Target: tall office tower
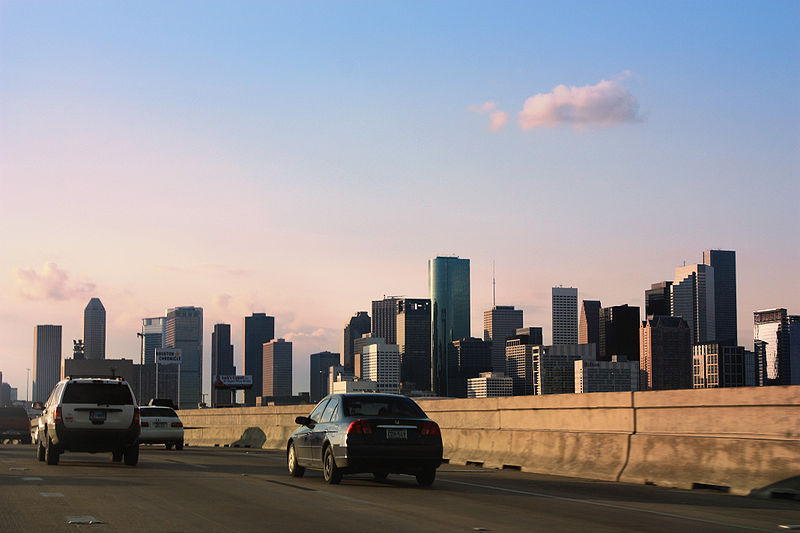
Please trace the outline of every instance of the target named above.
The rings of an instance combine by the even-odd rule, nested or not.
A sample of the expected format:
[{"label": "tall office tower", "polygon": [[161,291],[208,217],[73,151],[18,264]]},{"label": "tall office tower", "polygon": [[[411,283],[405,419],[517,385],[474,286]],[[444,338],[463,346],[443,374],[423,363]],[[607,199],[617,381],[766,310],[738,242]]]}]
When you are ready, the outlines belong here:
[{"label": "tall office tower", "polygon": [[533,346],[531,352],[533,383],[533,394],[537,395],[554,394],[569,394],[575,392],[575,361],[582,360],[596,361],[596,344],[564,344],[548,346]]},{"label": "tall office tower", "polygon": [[448,388],[450,397],[467,398],[467,379],[479,377],[481,373],[492,371],[492,363],[490,346],[486,341],[475,338],[465,338],[451,342],[447,359],[450,366],[448,374],[450,381]]},{"label": "tall office tower", "polygon": [[379,337],[375,337],[372,333],[365,333],[359,338],[353,340],[353,367],[352,372],[346,368],[345,375],[349,377],[351,376],[362,379],[363,375],[364,348],[373,344],[384,343],[385,345],[385,340]]},{"label": "tall office tower", "polygon": [[383,338],[387,344],[396,344],[396,323],[399,297],[389,296],[382,300],[372,301],[371,333],[377,338]]},{"label": "tall office tower", "polygon": [[91,298],[84,311],[84,348],[85,358],[90,360],[105,359],[106,345],[106,311],[101,301],[97,298]]},{"label": "tall office tower", "polygon": [[689,326],[691,333],[691,343],[696,344],[712,342],[716,339],[715,326],[715,301],[714,297],[715,277],[713,267],[703,264],[698,264],[675,268],[675,280],[671,288],[671,316],[683,318]]},{"label": "tall office tower", "polygon": [[729,346],[716,342],[712,343],[693,345],[693,388],[707,388],[740,387],[747,386],[748,380],[748,367],[744,347],[738,346]]},{"label": "tall office tower", "polygon": [[331,392],[328,389],[330,370],[330,366],[338,366],[340,361],[340,354],[326,351],[317,353],[310,354],[310,399],[313,404],[317,402]]},{"label": "tall office tower", "polygon": [[62,325],[37,325],[34,329],[34,350],[32,400],[46,402],[53,388],[60,378],[61,367]]},{"label": "tall office tower", "polygon": [[629,361],[623,356],[612,356],[611,361],[595,361],[582,359],[574,361],[575,383],[575,393],[609,392],[626,391],[639,391],[639,361]]},{"label": "tall office tower", "polygon": [[292,342],[288,342],[281,338],[263,344],[262,352],[263,356],[263,396],[276,398],[292,396]]},{"label": "tall office tower", "polygon": [[580,308],[579,333],[578,344],[588,344],[592,343],[599,345],[599,338],[600,316],[601,302],[593,300],[583,300]]},{"label": "tall office tower", "polygon": [[552,287],[552,345],[565,344],[578,344],[578,339],[577,288]]},{"label": "tall office tower", "polygon": [[692,388],[692,351],[691,330],[685,320],[679,317],[654,316],[642,322],[642,326],[640,330],[640,370],[644,373],[640,381],[640,389],[645,390],[684,389]]},{"label": "tall office tower", "polygon": [[399,393],[400,387],[400,354],[398,345],[392,344],[379,343],[366,346],[364,349],[363,378],[376,382],[378,391],[382,393]]},{"label": "tall office tower", "polygon": [[203,311],[201,307],[185,306],[168,309],[166,313],[166,348],[181,349],[179,404],[181,408],[196,408],[202,398],[203,324]]},{"label": "tall office tower", "polygon": [[143,358],[144,364],[151,364],[155,362],[155,351],[158,349],[166,348],[166,317],[142,318],[142,333],[144,336],[142,342]]},{"label": "tall office tower", "polygon": [[491,353],[492,371],[497,372],[506,372],[505,357],[505,350],[506,340],[510,337],[514,335],[517,329],[522,327],[523,321],[523,310],[515,310],[514,306],[495,306],[490,310],[484,311],[484,341],[491,343],[490,346]]},{"label": "tall office tower", "polygon": [[274,317],[268,316],[264,313],[254,313],[248,317],[244,317],[243,324],[243,345],[242,352],[244,375],[251,375],[253,384],[250,389],[246,389],[244,395],[245,405],[251,406],[256,405],[257,399],[263,395],[263,345],[274,338]]},{"label": "tall office tower", "polygon": [[[757,353],[761,352],[764,369],[763,385],[785,385],[800,384],[800,339],[800,317],[788,315],[786,309],[782,308],[754,311],[754,343]],[[794,332],[798,332],[798,337],[792,336]]]},{"label": "tall office tower", "polygon": [[449,385],[447,356],[450,343],[454,340],[470,337],[470,260],[456,257],[437,257],[428,261],[429,294],[431,302],[431,389],[440,396],[449,396],[448,385]]},{"label": "tall office tower", "polygon": [[738,346],[737,325],[736,257],[735,251],[721,250],[705,250],[703,254],[703,263],[711,266],[714,270],[715,331],[716,341],[727,346]]},{"label": "tall office tower", "polygon": [[508,377],[503,373],[485,372],[476,378],[471,378],[467,380],[467,398],[474,398],[503,397],[513,395],[513,382],[512,378]]},{"label": "tall office tower", "polygon": [[358,311],[354,316],[350,318],[343,331],[341,350],[341,357],[340,364],[345,368],[345,372],[355,376],[354,355],[354,341],[363,335],[371,332],[371,320],[367,311]]},{"label": "tall office tower", "polygon": [[397,335],[396,342],[399,346],[401,358],[401,382],[405,390],[431,391],[431,303],[429,299],[416,299],[404,298],[397,301],[397,308],[396,327]]},{"label": "tall office tower", "polygon": [[628,360],[639,360],[639,343],[640,311],[639,307],[625,305],[601,308],[599,315],[599,339],[597,361],[610,361],[613,355],[625,356]]},{"label": "tall office tower", "polygon": [[532,358],[533,347],[542,345],[542,328],[518,328],[514,335],[506,339],[506,375],[513,380],[513,395],[528,395],[534,393],[534,382]]},{"label": "tall office tower", "polygon": [[662,281],[662,282],[651,284],[651,288],[645,291],[645,318],[652,316],[671,316],[671,293],[672,281]]},{"label": "tall office tower", "polygon": [[212,334],[211,359],[211,386],[212,406],[225,405],[233,403],[233,391],[226,389],[215,389],[214,384],[216,380],[216,376],[225,375],[235,375],[236,371],[234,365],[234,351],[231,342],[231,328],[229,324],[215,324]]}]

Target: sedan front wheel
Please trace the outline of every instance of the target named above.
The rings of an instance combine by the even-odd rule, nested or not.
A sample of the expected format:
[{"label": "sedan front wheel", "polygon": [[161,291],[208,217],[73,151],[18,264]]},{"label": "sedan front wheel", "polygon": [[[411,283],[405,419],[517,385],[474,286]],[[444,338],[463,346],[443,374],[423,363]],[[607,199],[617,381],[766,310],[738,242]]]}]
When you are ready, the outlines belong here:
[{"label": "sedan front wheel", "polygon": [[299,465],[297,461],[297,457],[294,444],[293,443],[289,445],[287,453],[287,457],[288,469],[291,476],[296,477],[302,477],[305,472],[305,468]]}]

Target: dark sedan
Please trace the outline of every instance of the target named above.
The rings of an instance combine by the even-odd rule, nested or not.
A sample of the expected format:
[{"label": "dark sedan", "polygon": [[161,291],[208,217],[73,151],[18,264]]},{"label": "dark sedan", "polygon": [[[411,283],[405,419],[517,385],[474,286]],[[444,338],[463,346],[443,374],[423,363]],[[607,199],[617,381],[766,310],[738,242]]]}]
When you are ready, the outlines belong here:
[{"label": "dark sedan", "polygon": [[287,445],[287,461],[290,474],[296,477],[302,476],[307,468],[322,469],[324,480],[332,484],[340,483],[343,474],[370,472],[378,480],[385,479],[389,473],[414,474],[420,486],[430,486],[442,461],[442,442],[440,429],[413,400],[401,395],[357,393],[329,395],[320,401],[308,417],[297,417],[296,422],[302,425],[290,435]]}]

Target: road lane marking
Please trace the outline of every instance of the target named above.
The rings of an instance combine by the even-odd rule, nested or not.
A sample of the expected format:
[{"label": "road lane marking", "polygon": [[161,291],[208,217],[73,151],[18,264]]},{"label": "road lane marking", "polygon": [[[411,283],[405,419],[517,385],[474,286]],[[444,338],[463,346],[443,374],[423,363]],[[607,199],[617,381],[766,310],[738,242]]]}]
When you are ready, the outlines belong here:
[{"label": "road lane marking", "polygon": [[171,462],[177,464],[181,464],[194,467],[208,469],[206,468],[210,468],[207,465],[195,464],[177,460],[173,459],[164,459],[164,461]]},{"label": "road lane marking", "polygon": [[24,467],[11,467],[10,469],[9,467],[9,471],[25,471],[29,470],[28,468]]},{"label": "road lane marking", "polygon": [[375,505],[371,502],[370,502],[337,494],[331,492],[316,490],[317,493],[327,495],[336,498],[356,503],[364,504],[369,505]]},{"label": "road lane marking", "polygon": [[22,480],[27,481],[39,481],[43,479],[41,477],[31,476],[28,477],[22,477]]},{"label": "road lane marking", "polygon": [[13,463],[17,461],[14,459],[3,459],[2,462],[5,463]]},{"label": "road lane marking", "polygon": [[65,519],[68,524],[92,525],[93,524],[102,524],[104,523],[93,516],[87,515],[83,515],[81,516],[66,516]]},{"label": "road lane marking", "polygon": [[494,490],[511,493],[552,499],[576,503],[580,503],[602,507],[626,511],[631,511],[684,520],[688,520],[698,522],[728,527],[732,527],[749,530],[766,532],[771,530],[706,519],[697,518],[688,516],[633,507],[599,502],[577,498],[558,496],[550,494],[533,492],[459,481],[437,478],[437,481]]},{"label": "road lane marking", "polygon": [[64,494],[59,492],[40,492],[41,497],[64,497]]}]

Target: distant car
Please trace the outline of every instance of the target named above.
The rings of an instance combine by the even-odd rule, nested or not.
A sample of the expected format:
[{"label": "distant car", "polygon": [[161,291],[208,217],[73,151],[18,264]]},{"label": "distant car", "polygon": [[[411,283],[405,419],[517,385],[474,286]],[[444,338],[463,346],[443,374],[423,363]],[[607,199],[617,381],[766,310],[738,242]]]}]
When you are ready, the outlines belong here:
[{"label": "distant car", "polygon": [[137,465],[139,453],[140,412],[128,383],[120,378],[68,378],[58,382],[51,393],[38,420],[38,425],[36,454],[38,459],[50,465],[58,464],[60,454],[66,451],[75,452],[111,452],[114,463],[124,460],[126,465]]},{"label": "distant car", "polygon": [[0,442],[4,439],[15,439],[26,444],[31,444],[31,422],[28,416],[26,409],[22,407],[4,407],[0,409]]},{"label": "distant car", "polygon": [[178,450],[182,450],[184,446],[184,432],[183,425],[178,415],[175,410],[169,407],[151,406],[144,406],[140,408],[140,421],[141,431],[139,439],[139,443],[158,444],[164,444],[168,450],[174,447]]},{"label": "distant car", "polygon": [[329,395],[320,401],[308,417],[297,417],[296,422],[302,426],[294,431],[287,442],[287,461],[289,472],[294,477],[301,477],[307,468],[322,469],[324,480],[331,484],[339,484],[343,474],[370,472],[379,481],[394,473],[415,475],[419,485],[425,487],[434,483],[437,468],[441,465],[443,449],[440,429],[412,399],[400,395],[359,393]]}]

